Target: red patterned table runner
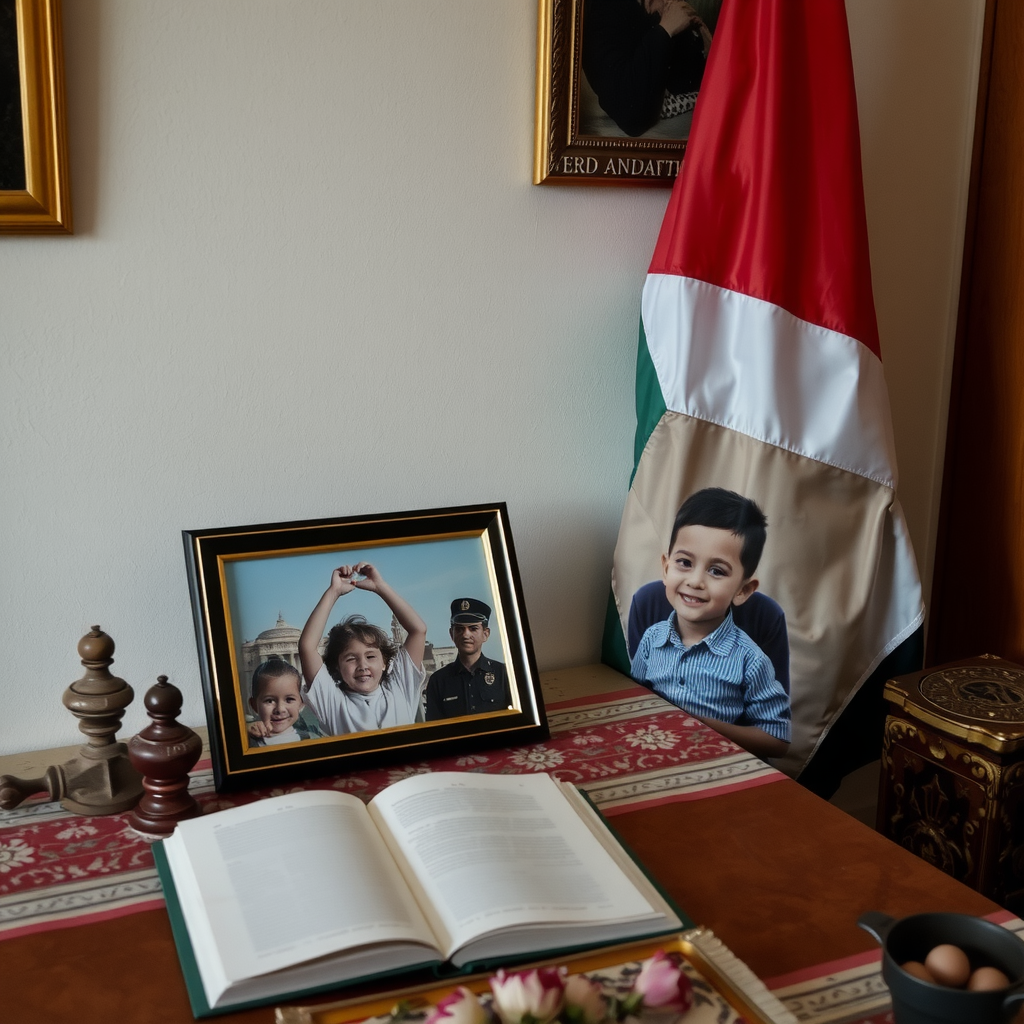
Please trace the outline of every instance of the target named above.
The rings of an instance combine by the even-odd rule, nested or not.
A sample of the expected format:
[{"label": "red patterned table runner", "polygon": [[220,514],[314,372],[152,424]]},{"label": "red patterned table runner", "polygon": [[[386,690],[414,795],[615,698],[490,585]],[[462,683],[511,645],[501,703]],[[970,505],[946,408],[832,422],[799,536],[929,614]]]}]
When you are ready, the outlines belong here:
[{"label": "red patterned table runner", "polygon": [[[582,787],[607,816],[655,803],[700,799],[747,787],[773,783],[784,776],[652,693],[633,689],[557,703],[547,709],[552,738],[542,743],[317,779],[287,788],[340,789],[368,800],[388,785],[409,774],[438,770],[462,770],[496,773],[546,772]],[[127,814],[89,818],[67,813],[58,804],[33,801],[11,812],[0,812],[0,940],[40,930],[67,927],[164,905],[148,843],[127,826]],[[284,791],[280,788],[225,795],[214,793],[209,763],[193,772],[191,789],[207,813]]]}]

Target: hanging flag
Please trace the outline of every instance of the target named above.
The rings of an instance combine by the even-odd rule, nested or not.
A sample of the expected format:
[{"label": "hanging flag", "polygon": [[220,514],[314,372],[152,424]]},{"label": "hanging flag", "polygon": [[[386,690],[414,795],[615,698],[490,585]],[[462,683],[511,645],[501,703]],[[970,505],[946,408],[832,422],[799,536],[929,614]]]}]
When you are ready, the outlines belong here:
[{"label": "hanging flag", "polygon": [[725,0],[696,108],[686,157],[671,197],[643,292],[636,389],[638,419],[634,471],[615,551],[605,661],[628,666],[623,639],[632,597],[643,584],[659,578],[675,510],[688,495],[707,486],[723,487],[754,499],[768,516],[768,541],[757,573],[761,590],[783,607],[789,634],[793,742],[779,767],[796,776],[853,695],[879,664],[922,626],[924,610],[915,559],[896,493],[896,461],[871,285],[853,68],[843,0]]}]

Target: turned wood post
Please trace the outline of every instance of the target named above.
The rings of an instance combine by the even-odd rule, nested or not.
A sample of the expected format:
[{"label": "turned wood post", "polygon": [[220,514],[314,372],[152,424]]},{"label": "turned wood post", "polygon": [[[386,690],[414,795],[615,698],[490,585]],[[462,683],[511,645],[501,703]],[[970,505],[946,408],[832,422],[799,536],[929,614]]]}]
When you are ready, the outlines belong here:
[{"label": "turned wood post", "polygon": [[132,764],[142,774],[144,793],[141,800],[129,818],[129,824],[138,831],[150,836],[165,837],[172,833],[177,822],[201,814],[200,807],[188,791],[189,773],[201,755],[202,741],[193,730],[176,721],[182,706],[182,695],[177,687],[169,683],[166,676],[159,676],[156,684],[145,694],[144,703],[152,722],[128,742],[128,755]]}]

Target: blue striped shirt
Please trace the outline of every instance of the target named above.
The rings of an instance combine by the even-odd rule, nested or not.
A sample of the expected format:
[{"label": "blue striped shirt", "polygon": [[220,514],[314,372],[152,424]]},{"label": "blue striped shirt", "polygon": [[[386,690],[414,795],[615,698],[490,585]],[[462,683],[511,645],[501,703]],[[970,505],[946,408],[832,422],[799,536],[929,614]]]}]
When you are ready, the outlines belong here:
[{"label": "blue striped shirt", "polygon": [[699,643],[685,647],[675,627],[675,613],[650,627],[644,633],[631,664],[631,676],[674,704],[692,714],[734,724],[756,726],[772,737],[789,742],[791,713],[788,695],[776,680],[772,663],[750,637],[734,623],[731,609],[723,623]]}]

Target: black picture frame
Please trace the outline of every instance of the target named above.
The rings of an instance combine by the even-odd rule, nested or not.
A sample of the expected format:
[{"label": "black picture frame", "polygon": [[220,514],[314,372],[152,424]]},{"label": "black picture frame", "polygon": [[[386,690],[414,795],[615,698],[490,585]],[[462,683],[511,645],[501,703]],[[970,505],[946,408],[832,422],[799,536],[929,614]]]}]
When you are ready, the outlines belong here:
[{"label": "black picture frame", "polygon": [[[548,728],[505,503],[226,528],[182,531],[216,790],[253,788],[304,778],[345,773],[396,761],[454,755],[481,748],[524,744],[546,739]],[[362,561],[377,565],[397,591],[402,587],[428,625],[426,666],[456,657],[447,632],[452,600],[475,597],[491,607],[490,638],[482,653],[504,663],[513,705],[505,710],[311,739],[282,746],[253,747],[248,737],[248,683],[254,665],[266,657],[281,657],[298,667],[298,631],[330,582],[331,568]],[[392,613],[376,594],[360,591],[350,605],[340,598],[328,626],[374,598],[381,607],[370,620],[384,628]],[[276,627],[267,611],[277,607]]]},{"label": "black picture frame", "polygon": [[[672,187],[685,155],[693,107],[650,127],[639,136],[630,136],[603,110],[584,70],[584,42],[596,23],[587,10],[598,0],[538,0],[538,38],[536,68],[536,99],[533,184],[666,187]],[[716,23],[722,0],[689,0],[710,35]],[[638,18],[642,0],[599,0],[604,15],[617,3],[628,9],[625,13]]]}]

